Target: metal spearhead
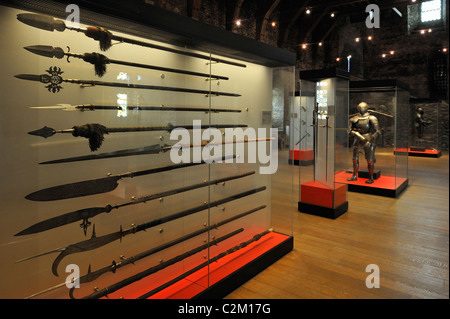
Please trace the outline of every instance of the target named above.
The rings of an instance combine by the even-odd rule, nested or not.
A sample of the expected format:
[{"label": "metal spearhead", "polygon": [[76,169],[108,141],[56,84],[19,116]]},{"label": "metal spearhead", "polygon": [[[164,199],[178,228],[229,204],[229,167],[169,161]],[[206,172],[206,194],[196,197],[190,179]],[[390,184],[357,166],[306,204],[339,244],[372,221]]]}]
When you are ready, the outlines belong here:
[{"label": "metal spearhead", "polygon": [[43,127],[43,128],[33,131],[28,132],[28,134],[42,137],[47,138],[53,136],[56,132],[54,129],[46,126]]},{"label": "metal spearhead", "polygon": [[58,47],[54,47],[45,45],[35,45],[31,46],[28,46],[23,48],[30,52],[35,54],[51,58],[57,57],[55,58],[62,59],[65,55],[65,53],[62,48]]},{"label": "metal spearhead", "polygon": [[37,28],[49,31],[58,31],[62,32],[67,28],[63,20],[57,20],[52,17],[43,15],[27,13],[22,13],[17,15],[17,19],[23,23]]}]

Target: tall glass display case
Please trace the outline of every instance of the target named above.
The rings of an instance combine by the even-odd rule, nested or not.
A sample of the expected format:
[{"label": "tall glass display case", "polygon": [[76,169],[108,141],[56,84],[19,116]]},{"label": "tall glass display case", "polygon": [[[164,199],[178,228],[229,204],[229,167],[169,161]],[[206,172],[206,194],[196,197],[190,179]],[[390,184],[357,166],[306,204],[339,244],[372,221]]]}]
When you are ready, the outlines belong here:
[{"label": "tall glass display case", "polygon": [[[350,81],[350,103],[349,130],[355,123],[363,123],[368,118],[368,138],[362,142],[358,141],[358,136],[350,136],[350,148],[348,152],[348,168],[346,172],[339,175],[339,180],[349,185],[347,190],[390,197],[396,197],[408,186],[408,152],[400,152],[409,148],[410,121],[409,96],[407,86],[396,80],[375,80],[373,81]],[[365,114],[360,114],[360,104],[366,104]],[[355,160],[357,174],[356,178],[352,178],[355,174]],[[368,181],[372,178],[372,182]]]},{"label": "tall glass display case", "polygon": [[[408,153],[409,156],[432,157],[439,158],[442,154],[440,148],[440,139],[439,122],[440,108],[443,107],[442,103],[438,101],[410,98],[411,105],[410,110],[410,139]],[[396,150],[399,152],[407,150]]]},{"label": "tall glass display case", "polygon": [[298,208],[300,212],[334,219],[342,215],[348,210],[347,191],[347,184],[336,180],[336,175],[346,171],[347,137],[347,126],[349,99],[348,90],[349,76],[348,72],[338,69],[326,69],[322,70],[312,70],[300,71],[300,96],[304,99],[300,111],[300,131],[305,137],[310,136],[309,143],[300,143],[300,152],[313,150],[313,165],[301,167],[299,171],[300,189]]},{"label": "tall glass display case", "polygon": [[[286,98],[277,107],[290,113],[294,87],[294,55],[281,50],[275,56],[285,55],[287,59],[275,59],[264,45],[240,38],[244,48],[260,46],[259,55],[248,50],[235,53],[224,44],[208,43],[208,35],[216,40],[234,36],[223,30],[201,25],[191,19],[172,14],[139,1],[129,1],[106,8],[89,1],[80,1],[79,24],[72,25],[66,20],[68,3],[48,1],[11,1],[13,5],[0,5],[0,26],[4,31],[0,37],[2,61],[7,61],[0,76],[3,116],[0,124],[3,169],[0,184],[1,219],[0,246],[2,259],[0,298],[186,298],[223,296],[290,251],[293,247],[292,218],[295,208],[292,193],[282,194],[283,208],[272,203],[272,181],[279,174],[293,175],[293,166],[278,167],[278,132],[264,112],[274,104],[273,91],[282,92]],[[188,46],[197,28],[207,31],[195,50]],[[292,181],[281,176],[287,186],[292,188]]]}]

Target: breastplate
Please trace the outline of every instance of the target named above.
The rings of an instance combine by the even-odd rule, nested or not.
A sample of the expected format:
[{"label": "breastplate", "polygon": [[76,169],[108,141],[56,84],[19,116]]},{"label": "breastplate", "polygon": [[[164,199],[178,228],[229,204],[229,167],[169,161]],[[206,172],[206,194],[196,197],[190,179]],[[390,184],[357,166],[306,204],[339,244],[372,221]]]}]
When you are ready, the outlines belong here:
[{"label": "breastplate", "polygon": [[370,131],[371,125],[368,117],[361,117],[363,118],[359,118],[356,124],[357,131],[360,133],[369,133]]}]

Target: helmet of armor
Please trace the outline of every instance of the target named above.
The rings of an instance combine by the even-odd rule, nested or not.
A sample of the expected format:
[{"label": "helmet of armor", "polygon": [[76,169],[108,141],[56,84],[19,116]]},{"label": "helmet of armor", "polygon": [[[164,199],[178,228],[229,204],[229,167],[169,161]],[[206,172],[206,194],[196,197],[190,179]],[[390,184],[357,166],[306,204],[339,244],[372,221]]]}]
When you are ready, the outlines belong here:
[{"label": "helmet of armor", "polygon": [[424,112],[423,108],[419,107],[418,106],[417,111],[418,113],[422,115],[424,114]]},{"label": "helmet of armor", "polygon": [[357,108],[360,113],[360,114],[364,114],[368,111],[369,107],[369,105],[365,102],[361,102],[357,107]]}]

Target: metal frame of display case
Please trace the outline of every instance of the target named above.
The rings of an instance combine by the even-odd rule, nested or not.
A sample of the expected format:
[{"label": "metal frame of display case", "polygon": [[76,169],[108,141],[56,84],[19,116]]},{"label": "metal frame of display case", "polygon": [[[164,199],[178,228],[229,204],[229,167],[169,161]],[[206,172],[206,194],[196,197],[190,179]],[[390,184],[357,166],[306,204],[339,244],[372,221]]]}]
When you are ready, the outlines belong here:
[{"label": "metal frame of display case", "polygon": [[339,179],[343,182],[348,183],[348,190],[352,191],[389,197],[396,197],[404,191],[408,184],[408,153],[401,151],[409,148],[410,125],[410,114],[409,93],[407,85],[397,80],[372,80],[368,81],[350,81],[350,114],[357,113],[357,105],[363,101],[369,104],[369,113],[377,117],[381,128],[381,134],[378,138],[375,154],[376,158],[375,167],[375,182],[371,184],[366,184],[367,177],[366,162],[364,154],[360,154],[360,167],[358,181],[346,181],[352,173],[352,150],[350,149],[348,155],[349,168],[346,173],[340,174]]},{"label": "metal frame of display case", "polygon": [[[4,298],[72,298],[177,299],[223,297],[293,249],[292,221],[295,207],[293,198],[280,209],[272,200],[270,164],[278,160],[277,127],[273,129],[270,105],[289,114],[294,93],[295,54],[238,35],[150,5],[139,0],[123,1],[77,1],[80,11],[80,28],[75,31],[65,26],[69,1],[27,0],[11,0],[1,4],[2,28],[9,31],[11,38],[2,37],[2,57],[8,61],[1,78],[6,93],[2,97],[4,117],[9,124],[2,127],[3,150],[11,155],[3,162],[9,169],[2,176],[2,238],[0,244],[6,249],[1,268],[4,278],[0,291]],[[78,267],[80,278],[73,277],[71,283],[80,282],[80,289],[66,287],[64,272],[65,265]],[[242,140],[235,134],[228,139],[226,129],[246,131]],[[103,56],[109,58],[93,66],[91,59]],[[254,128],[258,136],[251,136],[245,128]],[[274,103],[273,91],[278,92],[280,98]],[[256,162],[249,156],[259,151]],[[204,131],[218,129],[208,136]],[[35,14],[47,16],[35,20]],[[265,153],[264,163],[258,156]],[[174,163],[172,155],[182,162]]]},{"label": "metal frame of display case", "polygon": [[336,181],[336,174],[345,171],[346,164],[344,155],[347,151],[348,88],[349,76],[348,72],[334,68],[333,69],[311,70],[300,71],[300,98],[303,98],[300,108],[299,124],[300,130],[303,134],[300,139],[306,136],[313,137],[305,143],[300,144],[300,153],[312,153],[313,165],[300,167],[299,172],[299,197],[298,208],[299,212],[310,214],[333,219],[337,218],[348,211],[347,190],[347,184]]}]

